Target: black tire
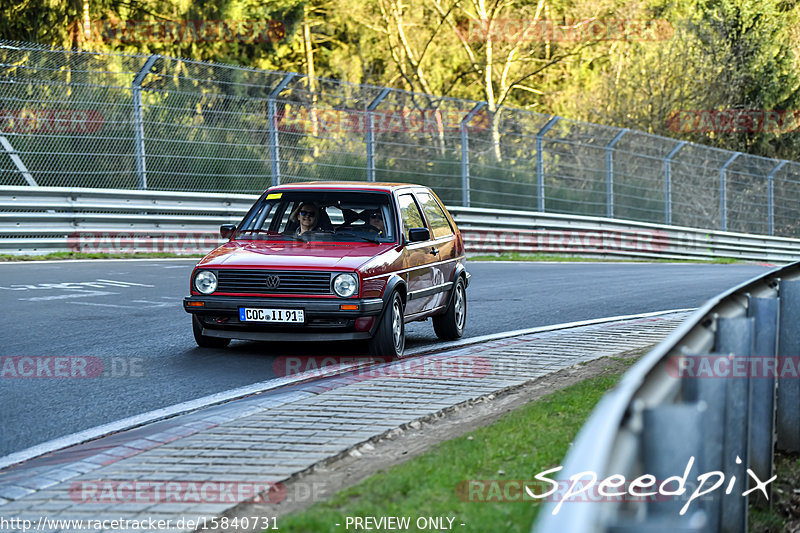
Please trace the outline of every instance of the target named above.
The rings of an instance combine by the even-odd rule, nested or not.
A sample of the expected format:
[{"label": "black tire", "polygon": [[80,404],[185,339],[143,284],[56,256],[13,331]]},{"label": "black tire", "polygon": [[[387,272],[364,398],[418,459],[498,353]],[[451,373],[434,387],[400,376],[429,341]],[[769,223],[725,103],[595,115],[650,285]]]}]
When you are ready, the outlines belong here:
[{"label": "black tire", "polygon": [[454,340],[462,337],[465,329],[467,313],[467,303],[465,291],[465,285],[463,277],[459,276],[456,282],[451,302],[444,314],[433,317],[433,325],[436,336],[443,340]]},{"label": "black tire", "polygon": [[198,346],[205,348],[224,348],[230,343],[231,339],[207,336],[202,334],[202,325],[196,315],[192,315],[192,327],[195,340]]},{"label": "black tire", "polygon": [[369,342],[369,350],[372,356],[381,357],[398,358],[402,356],[405,345],[405,339],[404,320],[403,316],[404,306],[402,298],[399,293],[395,291],[390,298],[386,309],[374,335]]}]

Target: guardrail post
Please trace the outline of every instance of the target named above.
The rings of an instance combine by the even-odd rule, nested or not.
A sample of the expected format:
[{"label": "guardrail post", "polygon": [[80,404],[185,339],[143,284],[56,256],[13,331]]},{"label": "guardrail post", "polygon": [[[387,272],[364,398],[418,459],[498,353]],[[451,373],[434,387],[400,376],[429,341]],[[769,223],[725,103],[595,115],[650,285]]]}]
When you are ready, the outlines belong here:
[{"label": "guardrail post", "polygon": [[768,213],[768,233],[770,236],[774,235],[774,177],[777,173],[788,161],[783,160],[768,174],[767,179]]},{"label": "guardrail post", "polygon": [[[705,403],[688,403],[681,405],[666,405],[644,410],[641,437],[642,471],[655,477],[660,485],[661,481],[683,473],[691,457],[695,457],[693,472],[697,468],[702,458],[696,456],[703,447],[703,418],[706,408]],[[679,513],[688,497],[686,493],[681,497],[671,497],[663,501],[657,500],[648,502],[648,526],[653,525],[649,518],[650,513],[657,517],[672,519],[669,524],[677,529],[681,526],[687,527],[693,521],[697,508],[694,503],[687,513],[681,517]],[[693,490],[688,488],[687,493],[691,494]],[[696,477],[690,474],[689,479]],[[670,485],[670,490],[676,489]]]},{"label": "guardrail post", "polygon": [[469,121],[488,103],[484,102],[480,102],[472,108],[460,122],[461,144],[462,199],[462,207],[470,207],[469,161],[468,138],[468,130],[467,128]]},{"label": "guardrail post", "polygon": [[[724,379],[716,379],[692,375],[682,379],[682,389],[685,402],[696,402],[705,407],[703,413],[702,442],[697,463],[697,472],[721,471],[723,465],[725,413],[730,380]],[[703,501],[703,507],[707,514],[707,522],[704,527],[704,531],[719,531],[721,504],[718,499],[711,501]],[[708,355],[685,355],[686,359],[697,358],[688,368],[698,368],[703,359],[714,357],[720,354],[710,354]]]},{"label": "guardrail post", "polygon": [[373,112],[385,97],[391,89],[385,87],[381,92],[369,105],[367,109],[367,119],[366,123],[367,135],[366,140],[367,162],[367,182],[375,182],[374,134],[374,119]]},{"label": "guardrail post", "polygon": [[132,90],[134,119],[134,137],[135,149],[136,169],[138,181],[138,188],[143,190],[147,188],[146,168],[143,123],[143,112],[141,98],[141,86],[145,78],[150,71],[154,64],[161,56],[156,54],[150,56],[134,78],[131,89]]},{"label": "guardrail post", "polygon": [[[747,472],[749,465],[749,431],[751,386],[747,361],[753,354],[754,338],[754,318],[721,318],[717,319],[716,351],[723,356],[730,355],[727,376],[717,375],[707,379],[724,379],[728,381],[727,402],[724,412],[722,466],[721,470],[729,480],[735,475],[737,480],[746,487],[749,479]],[[745,491],[736,489],[729,494],[721,494],[720,530],[726,532],[747,532],[747,499],[740,496]],[[736,359],[744,359],[745,377],[738,377],[736,370]]]},{"label": "guardrail post", "polygon": [[737,152],[727,160],[720,170],[720,205],[721,227],[721,231],[727,231],[727,205],[726,201],[727,193],[727,168],[741,153]]},{"label": "guardrail post", "polygon": [[800,320],[800,280],[781,280],[779,287],[779,297],[780,301],[778,343],[779,364],[777,369],[778,375],[777,414],[777,443],[778,449],[790,452],[800,452],[800,376],[794,373],[797,369],[796,363],[800,354],[800,336],[797,331]]},{"label": "guardrail post", "polygon": [[269,93],[267,102],[268,110],[269,134],[272,186],[280,185],[280,163],[278,130],[276,106],[276,99],[280,92],[282,92],[291,80],[298,75],[293,73],[288,73],[282,79],[276,87]]},{"label": "guardrail post", "polygon": [[0,130],[0,144],[9,156],[19,172],[20,172],[27,183],[31,186],[38,186],[38,185],[16,151],[2,132]]},{"label": "guardrail post", "polygon": [[665,166],[665,224],[670,225],[672,224],[672,201],[671,178],[671,160],[683,146],[687,144],[687,141],[681,141],[666,157],[664,162]]},{"label": "guardrail post", "polygon": [[623,129],[606,145],[606,178],[607,210],[607,218],[614,218],[613,185],[613,148],[616,144],[629,130],[627,129]]},{"label": "guardrail post", "polygon": [[540,129],[536,136],[537,177],[538,205],[538,212],[545,212],[545,197],[544,174],[543,147],[543,135],[553,127],[561,118],[557,116],[554,116],[548,121],[542,129]]},{"label": "guardrail post", "polygon": [[[777,368],[777,341],[778,299],[749,297],[748,316],[755,319],[755,338],[753,355],[759,360],[763,358],[751,387],[751,411],[749,443],[751,468],[761,480],[769,479],[772,475],[774,462],[776,378],[770,371],[766,360],[772,360],[772,368]],[[765,499],[760,491],[756,491],[751,498],[760,507],[767,507],[771,498],[771,484],[766,488],[769,498]]]}]

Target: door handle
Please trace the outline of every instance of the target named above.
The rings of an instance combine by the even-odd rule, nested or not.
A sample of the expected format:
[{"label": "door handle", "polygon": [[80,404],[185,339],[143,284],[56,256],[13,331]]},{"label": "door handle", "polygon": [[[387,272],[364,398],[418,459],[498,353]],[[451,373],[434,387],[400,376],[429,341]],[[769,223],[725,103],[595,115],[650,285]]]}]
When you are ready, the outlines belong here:
[{"label": "door handle", "polygon": [[429,252],[430,254],[435,256],[439,254],[439,250],[436,248],[432,246]]}]

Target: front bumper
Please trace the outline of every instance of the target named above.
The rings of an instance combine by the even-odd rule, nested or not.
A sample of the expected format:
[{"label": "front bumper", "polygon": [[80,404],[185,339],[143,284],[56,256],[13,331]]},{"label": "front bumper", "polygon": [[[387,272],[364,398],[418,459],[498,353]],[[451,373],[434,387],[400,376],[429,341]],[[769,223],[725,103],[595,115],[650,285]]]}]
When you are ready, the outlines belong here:
[{"label": "front bumper", "polygon": [[[202,328],[202,335],[214,337],[249,340],[280,341],[321,341],[370,339],[377,327],[384,304],[382,299],[286,298],[267,297],[201,296],[195,295],[184,298],[183,304],[186,311],[196,316]],[[239,308],[303,309],[305,321],[301,324],[286,324],[247,322],[239,321]],[[356,331],[356,318],[374,317],[375,319],[367,331]],[[341,304],[358,305],[358,310],[340,310]],[[188,304],[202,301],[202,307]]]}]

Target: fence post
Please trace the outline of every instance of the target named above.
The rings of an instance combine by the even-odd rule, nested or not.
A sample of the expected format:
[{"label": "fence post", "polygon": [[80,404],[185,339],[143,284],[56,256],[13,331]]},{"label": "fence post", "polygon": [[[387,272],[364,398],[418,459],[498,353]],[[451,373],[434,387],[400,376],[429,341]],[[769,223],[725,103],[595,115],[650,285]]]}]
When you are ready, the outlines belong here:
[{"label": "fence post", "polygon": [[147,188],[146,168],[143,123],[143,114],[141,98],[141,85],[155,63],[162,56],[155,54],[149,57],[142,68],[138,72],[134,78],[131,89],[132,90],[134,119],[134,134],[135,152],[136,170],[138,181],[138,188],[143,190]]},{"label": "fence post", "polygon": [[537,173],[538,208],[538,212],[545,212],[545,199],[544,176],[543,145],[542,136],[549,131],[560,119],[560,117],[554,115],[536,135]]},{"label": "fence post", "polygon": [[367,182],[375,182],[375,169],[374,146],[374,121],[373,112],[385,97],[391,89],[385,87],[381,92],[369,105],[367,109],[367,119],[366,123],[367,129],[366,147],[367,153]]},{"label": "fence post", "polygon": [[620,131],[606,146],[606,183],[607,205],[607,218],[614,218],[613,186],[613,148],[616,144],[628,131],[627,128]]},{"label": "fence post", "polygon": [[282,79],[276,87],[272,90],[268,96],[268,112],[269,134],[272,186],[280,185],[280,170],[278,129],[276,107],[276,98],[281,91],[283,91],[288,84],[298,74],[292,73],[288,73]]},{"label": "fence post", "polygon": [[682,141],[665,157],[665,224],[670,225],[672,224],[672,207],[671,174],[671,160],[684,145],[687,144],[687,141]]},{"label": "fence post", "polygon": [[737,152],[727,160],[720,170],[720,203],[721,225],[721,231],[727,231],[727,207],[726,203],[727,189],[727,168],[741,153]]},{"label": "fence post", "polygon": [[469,122],[487,103],[481,102],[474,106],[460,122],[461,144],[461,152],[462,190],[462,203],[463,207],[470,207],[470,202],[469,164],[468,135],[467,126]]},{"label": "fence post", "polygon": [[782,160],[767,176],[768,186],[768,234],[773,237],[774,234],[774,177],[777,173],[787,162],[786,160]]}]

